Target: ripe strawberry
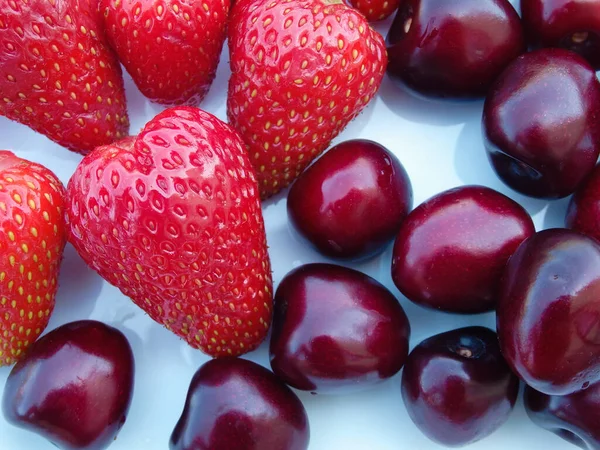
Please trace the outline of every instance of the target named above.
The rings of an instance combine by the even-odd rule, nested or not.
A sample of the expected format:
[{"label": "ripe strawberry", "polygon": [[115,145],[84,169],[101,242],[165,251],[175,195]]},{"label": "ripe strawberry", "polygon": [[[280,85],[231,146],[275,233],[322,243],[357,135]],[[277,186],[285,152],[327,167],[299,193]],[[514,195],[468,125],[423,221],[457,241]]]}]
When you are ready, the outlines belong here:
[{"label": "ripe strawberry", "polygon": [[371,29],[362,15],[342,3],[330,4],[323,0],[284,0],[278,1],[247,0],[235,4],[231,19],[229,41],[232,76],[229,82],[227,109],[230,122],[242,135],[257,173],[262,199],[273,195],[293,181],[315,157],[328,147],[329,143],[367,104],[375,94],[381,82],[387,63],[385,47],[382,37]]},{"label": "ripe strawberry", "polygon": [[68,184],[67,219],[71,241],[83,259],[105,279],[119,288],[154,319],[196,347],[213,356],[238,355],[254,349],[264,338],[270,324],[272,305],[272,283],[264,227],[257,186],[253,171],[239,135],[214,116],[191,106],[167,109],[149,122],[138,136],[125,139],[112,145],[100,147],[83,159]]},{"label": "ripe strawberry", "polygon": [[0,151],[0,366],[13,364],[38,337],[48,324],[50,314],[54,307],[58,273],[66,238],[64,222],[64,187],[51,171],[41,165],[19,158],[9,151]]},{"label": "ripe strawberry", "polygon": [[0,3],[0,114],[24,124],[71,150],[85,153],[100,145],[106,144],[127,135],[129,127],[123,85],[119,63],[105,42],[101,28],[101,17],[97,9],[97,0],[5,0]]},{"label": "ripe strawberry", "polygon": [[100,7],[104,14],[107,34],[113,47],[117,52],[123,64],[143,94],[150,99],[163,104],[198,104],[205,96],[215,75],[226,34],[226,27],[229,10],[229,0],[146,0],[141,2],[137,0],[100,0]]},{"label": "ripe strawberry", "polygon": [[397,10],[402,0],[348,0],[350,4],[366,17],[370,22],[383,20],[390,16],[393,12]]}]

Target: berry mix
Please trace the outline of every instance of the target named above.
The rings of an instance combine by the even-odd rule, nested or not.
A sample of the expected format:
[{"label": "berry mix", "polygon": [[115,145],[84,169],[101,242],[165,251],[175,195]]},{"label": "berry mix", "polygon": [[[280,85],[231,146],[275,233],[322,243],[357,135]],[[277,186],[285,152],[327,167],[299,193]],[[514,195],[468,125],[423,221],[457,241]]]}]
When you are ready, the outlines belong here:
[{"label": "berry mix", "polygon": [[[83,314],[57,326],[51,321],[55,306],[67,301],[59,286],[59,275],[69,276],[65,255],[76,254],[76,265],[87,267],[142,312],[147,327],[163,327],[184,343],[185,351],[206,356],[191,380],[179,419],[161,446],[181,450],[313,450],[304,393],[320,396],[322,402],[389,384],[416,430],[439,445],[458,448],[484,439],[504,425],[514,411],[522,386],[524,407],[531,422],[586,450],[600,449],[600,167],[600,81],[600,0],[521,0],[518,7],[504,0],[285,0],[0,0],[0,113],[80,156],[67,184],[22,150],[0,150],[0,368],[7,376],[0,403],[5,422],[32,432],[64,450],[102,450],[112,445],[131,414],[136,388],[136,352],[154,350],[134,343],[125,321],[101,322]],[[429,110],[481,105],[481,147],[504,191],[473,183],[445,190],[415,206],[411,173],[401,164],[402,152],[370,139],[335,139],[375,98],[397,96],[403,101],[424,103]],[[288,226],[314,262],[296,266],[278,281],[273,275],[265,205],[285,198]],[[526,199],[542,205],[568,202],[562,228],[536,229]],[[126,97],[123,69],[134,91],[159,106],[137,133],[129,123],[136,118]],[[226,74],[225,121],[204,110],[212,86]],[[423,337],[419,326],[442,313],[455,320],[454,329]],[[348,265],[379,260],[396,289]],[[484,313],[496,318],[492,328],[463,321]],[[266,363],[253,362],[251,352],[262,349],[269,355]],[[217,71],[222,54],[227,58],[228,72]],[[419,311],[418,322],[404,310]]]}]

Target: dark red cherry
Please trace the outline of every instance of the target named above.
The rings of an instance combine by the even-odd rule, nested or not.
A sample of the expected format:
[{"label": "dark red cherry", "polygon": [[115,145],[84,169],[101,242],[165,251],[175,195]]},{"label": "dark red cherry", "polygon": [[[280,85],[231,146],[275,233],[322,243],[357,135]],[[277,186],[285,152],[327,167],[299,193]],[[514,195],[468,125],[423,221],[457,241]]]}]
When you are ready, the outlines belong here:
[{"label": "dark red cherry", "polygon": [[413,90],[426,96],[460,98],[481,97],[485,95],[493,81],[507,65],[525,50],[525,40],[519,16],[508,0],[405,0],[400,6],[386,39],[389,60],[388,73]]},{"label": "dark red cherry", "polygon": [[173,431],[170,442],[170,450],[307,450],[309,442],[309,426],[306,412],[300,400],[290,389],[267,369],[251,361],[233,358],[222,358],[209,361],[199,368],[191,382],[182,414]]},{"label": "dark red cherry", "polygon": [[420,305],[449,312],[464,313],[478,313],[493,310],[496,304],[498,287],[506,262],[523,240],[535,232],[533,223],[529,215],[520,205],[497,191],[481,186],[464,186],[446,191],[431,198],[413,210],[404,221],[397,236],[393,251],[392,276],[397,287],[407,298]]},{"label": "dark red cherry", "polygon": [[568,228],[575,230],[594,238],[600,242],[600,166],[597,166],[590,175],[578,188],[569,203],[566,216],[565,223]]},{"label": "dark red cherry", "polygon": [[490,435],[507,420],[515,404],[519,388],[519,380],[510,370],[501,354],[495,332],[483,327],[468,327],[436,335],[420,343],[410,354],[404,367],[402,379],[402,395],[409,415],[418,428],[430,439],[440,444],[453,447],[467,445]]},{"label": "dark red cherry", "polygon": [[276,375],[294,388],[321,393],[334,393],[360,390],[392,376],[401,369],[408,353],[409,322],[397,299],[382,285],[367,275],[348,268],[327,264],[308,264],[292,271],[282,280],[276,292],[272,335],[270,345],[271,366]]},{"label": "dark red cherry", "polygon": [[592,67],[580,56],[562,49],[543,49],[521,56],[506,69],[493,86],[484,105],[483,125],[484,137],[488,156],[497,174],[508,186],[526,195],[542,198],[558,198],[570,195],[592,170],[600,152],[600,84]]},{"label": "dark red cherry", "polygon": [[497,311],[497,326],[502,352],[515,373],[536,390],[553,395],[565,395],[584,389],[600,380],[600,245],[594,240],[579,233],[564,229],[552,229],[539,232],[522,243],[509,261],[503,279]]},{"label": "dark red cherry", "polygon": [[555,47],[561,47],[578,53],[589,61],[596,69],[600,69],[600,0],[521,0],[521,9],[527,37],[532,46]]},{"label": "dark red cherry", "polygon": [[535,424],[586,450],[595,450],[600,449],[600,384],[595,384],[585,390],[565,396],[552,396],[539,392],[528,386],[525,390],[524,399],[525,407],[528,415]]},{"label": "dark red cherry", "polygon": [[373,141],[358,139],[341,143],[332,148],[298,178],[290,190],[287,204],[288,216],[295,229],[325,255],[340,258],[359,258],[373,255],[383,250],[386,244],[393,239],[401,223],[412,207],[412,189],[407,173],[397,158],[384,147]]},{"label": "dark red cherry", "polygon": [[125,336],[116,329],[96,321],[79,321],[64,325],[48,333],[32,345],[26,356],[15,365],[8,378],[4,390],[2,406],[6,420],[16,426],[30,430],[45,437],[61,449],[72,450],[78,449],[93,450],[105,449],[113,442],[125,421],[132,397],[134,381],[134,361],[131,348]]}]

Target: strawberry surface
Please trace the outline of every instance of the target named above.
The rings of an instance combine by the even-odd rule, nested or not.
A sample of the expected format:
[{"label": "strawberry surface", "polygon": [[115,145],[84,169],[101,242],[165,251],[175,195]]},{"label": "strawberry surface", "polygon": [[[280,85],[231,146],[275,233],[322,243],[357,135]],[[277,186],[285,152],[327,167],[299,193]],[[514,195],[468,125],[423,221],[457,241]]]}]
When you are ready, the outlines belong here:
[{"label": "strawberry surface", "polygon": [[229,11],[229,0],[100,0],[100,6],[104,16],[108,38],[123,64],[143,94],[154,101],[165,104],[198,104],[205,96],[215,75],[226,34],[226,28]]},{"label": "strawberry surface", "polygon": [[379,21],[385,19],[390,16],[393,12],[397,10],[402,0],[349,0],[349,3],[361,13],[370,21]]},{"label": "strawberry surface", "polygon": [[129,124],[120,66],[115,56],[108,46],[103,34],[97,0],[7,0],[0,2],[0,114],[26,125],[69,149],[83,153],[87,153],[97,146],[109,143],[128,135]]},{"label": "strawberry surface", "polygon": [[228,88],[227,111],[230,122],[242,135],[257,173],[262,199],[273,195],[293,181],[316,156],[326,149],[332,139],[366,106],[376,93],[386,69],[387,59],[383,38],[370,27],[362,14],[341,3],[328,4],[320,0],[293,0],[271,1],[246,0],[236,3],[232,13],[229,36],[231,75]]},{"label": "strawberry surface", "polygon": [[272,304],[272,282],[263,221],[256,180],[240,137],[233,129],[210,114],[193,107],[179,107],[166,110],[149,122],[137,137],[131,137],[109,146],[100,147],[84,158],[68,184],[68,205],[67,218],[71,241],[84,260],[104,278],[115,285],[155,320],[186,340],[189,344],[213,356],[238,355],[256,348],[265,337],[271,320]]},{"label": "strawberry surface", "polygon": [[64,221],[64,188],[52,172],[41,165],[19,158],[9,151],[1,150],[0,156],[0,366],[12,364],[25,354],[27,349],[38,337],[46,327],[54,307],[59,269],[66,240]]}]

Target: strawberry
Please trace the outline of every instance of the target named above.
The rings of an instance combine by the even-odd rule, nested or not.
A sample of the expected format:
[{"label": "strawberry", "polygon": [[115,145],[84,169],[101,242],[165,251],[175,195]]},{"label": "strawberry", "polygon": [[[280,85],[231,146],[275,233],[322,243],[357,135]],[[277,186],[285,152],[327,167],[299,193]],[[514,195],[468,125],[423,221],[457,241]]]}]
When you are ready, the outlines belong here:
[{"label": "strawberry", "polygon": [[13,364],[40,335],[47,325],[54,306],[59,268],[66,240],[66,232],[64,222],[64,187],[51,171],[40,165],[17,157],[11,152],[3,150],[0,154],[0,256],[0,341],[0,366]]},{"label": "strawberry", "polygon": [[102,22],[97,7],[97,0],[5,0],[0,3],[0,114],[24,124],[71,150],[85,153],[100,145],[106,144],[127,135],[129,126],[122,78],[119,63],[105,41],[100,27]]},{"label": "strawberry", "polygon": [[118,54],[123,64],[142,93],[150,99],[163,104],[198,104],[205,96],[215,75],[226,34],[226,27],[229,10],[229,0],[144,0],[100,0],[100,7],[104,14],[107,34],[112,45]]},{"label": "strawberry", "polygon": [[270,323],[272,307],[272,285],[265,233],[257,185],[251,165],[239,135],[229,126],[210,114],[193,107],[178,107],[164,111],[148,123],[138,136],[125,139],[112,145],[100,147],[85,157],[74,173],[67,187],[67,218],[70,240],[84,260],[105,279],[116,286],[154,319],[196,347],[213,356],[238,355],[256,348],[266,335]]},{"label": "strawberry", "polygon": [[383,20],[390,16],[395,11],[398,9],[401,0],[348,0],[350,4],[366,17],[370,22]]},{"label": "strawberry", "polygon": [[262,199],[273,195],[293,181],[315,157],[328,147],[329,143],[371,100],[379,87],[387,65],[387,58],[383,38],[371,28],[361,14],[341,3],[330,4],[321,0],[287,0],[275,1],[247,0],[236,3],[232,13],[229,39],[231,75],[228,88],[227,111],[230,122],[242,135],[257,173]]}]

